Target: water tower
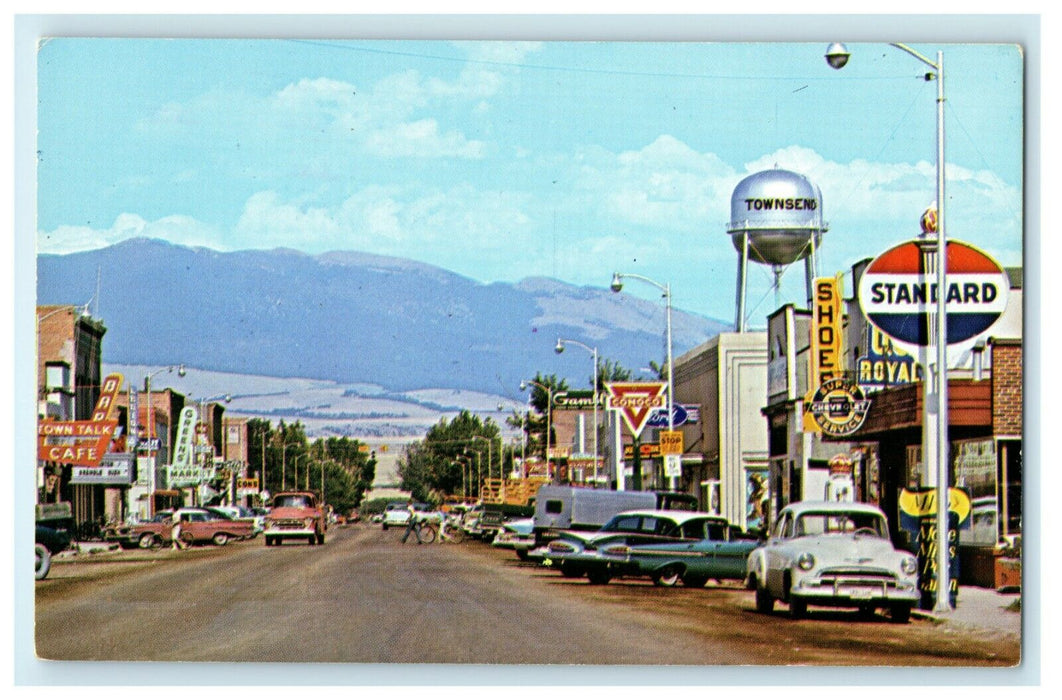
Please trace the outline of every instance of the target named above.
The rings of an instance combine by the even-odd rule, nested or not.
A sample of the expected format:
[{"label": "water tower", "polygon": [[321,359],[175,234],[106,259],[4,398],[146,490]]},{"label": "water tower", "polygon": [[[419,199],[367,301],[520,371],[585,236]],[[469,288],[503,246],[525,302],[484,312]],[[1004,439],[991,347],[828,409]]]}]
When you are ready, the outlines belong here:
[{"label": "water tower", "polygon": [[827,230],[822,218],[822,201],[820,189],[801,174],[779,169],[774,169],[753,174],[740,181],[732,194],[731,215],[728,232],[739,255],[736,303],[736,330],[744,333],[747,271],[749,259],[761,264],[771,265],[775,274],[776,305],[780,305],[779,286],[785,267],[804,258],[807,296],[811,299],[816,267],[816,253],[823,233]]}]

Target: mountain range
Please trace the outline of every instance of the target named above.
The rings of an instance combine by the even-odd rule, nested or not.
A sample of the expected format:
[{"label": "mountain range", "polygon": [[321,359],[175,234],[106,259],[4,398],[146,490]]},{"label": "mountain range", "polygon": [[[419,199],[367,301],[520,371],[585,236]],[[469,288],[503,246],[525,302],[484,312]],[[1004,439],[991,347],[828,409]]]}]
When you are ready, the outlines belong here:
[{"label": "mountain range", "polygon": [[[664,358],[664,304],[600,288],[580,287],[545,278],[527,278],[517,283],[484,283],[424,263],[355,252],[332,252],[315,256],[288,249],[222,252],[202,247],[186,247],[140,237],[94,251],[37,257],[37,304],[86,304],[107,328],[102,351],[105,363],[139,366],[160,366],[182,363],[218,373],[315,380],[345,385],[362,383],[396,393],[436,390],[468,391],[510,398],[519,396],[519,383],[539,372],[567,378],[573,388],[589,386],[592,367],[590,354],[575,346],[557,355],[554,350],[558,336],[598,348],[599,357],[635,371]],[[673,309],[673,349],[676,356],[731,327],[729,323]]]}]

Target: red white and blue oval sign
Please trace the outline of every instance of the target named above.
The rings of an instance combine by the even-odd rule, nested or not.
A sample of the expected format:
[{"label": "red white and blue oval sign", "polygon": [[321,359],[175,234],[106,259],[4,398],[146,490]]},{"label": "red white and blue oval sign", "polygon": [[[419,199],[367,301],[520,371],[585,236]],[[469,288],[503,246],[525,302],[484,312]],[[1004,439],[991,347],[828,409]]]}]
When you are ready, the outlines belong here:
[{"label": "red white and blue oval sign", "polygon": [[[865,270],[859,285],[859,304],[868,320],[888,336],[901,342],[923,347],[929,344],[928,329],[937,307],[937,279],[935,270],[927,273],[922,249],[918,242],[912,241],[894,247],[875,258]],[[959,241],[947,241],[946,287],[947,345],[961,343],[983,333],[995,323],[1006,309],[1010,282],[1003,268],[985,253]]]}]

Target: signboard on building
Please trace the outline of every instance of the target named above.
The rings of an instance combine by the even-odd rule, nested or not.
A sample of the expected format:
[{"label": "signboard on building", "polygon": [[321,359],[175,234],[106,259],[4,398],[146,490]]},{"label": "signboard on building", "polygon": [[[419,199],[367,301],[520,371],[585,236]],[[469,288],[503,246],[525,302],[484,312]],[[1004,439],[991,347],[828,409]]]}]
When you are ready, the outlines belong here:
[{"label": "signboard on building", "polygon": [[828,380],[840,377],[844,369],[842,349],[843,323],[841,279],[837,278],[819,278],[814,281],[811,325],[809,386],[818,387]]},{"label": "signboard on building", "polygon": [[38,422],[38,460],[81,466],[97,467],[105,455],[118,427],[117,420],[101,421],[45,421]]},{"label": "signboard on building", "polygon": [[[653,459],[661,456],[660,443],[640,443],[639,448],[640,459]],[[624,460],[633,459],[634,455],[634,449],[632,444],[624,444]]]},{"label": "signboard on building", "polygon": [[[887,250],[872,261],[861,278],[859,286],[859,303],[868,320],[888,336],[913,348],[929,346],[929,326],[936,313],[938,296],[936,274],[925,274],[923,241],[910,241]],[[950,345],[961,343],[982,334],[994,324],[1006,309],[1009,290],[1009,280],[1003,268],[988,255],[965,243],[953,240],[947,242],[947,288],[945,292],[945,306],[947,317],[946,342]]]},{"label": "signboard on building", "polygon": [[858,385],[850,385],[842,378],[834,378],[826,381],[817,389],[805,396],[804,405],[804,431],[824,434],[830,437],[844,437],[853,434],[863,425],[871,403]]},{"label": "signboard on building", "polygon": [[553,410],[573,410],[580,411],[593,410],[595,403],[595,398],[598,406],[603,405],[603,395],[595,395],[593,391],[572,391],[560,391],[553,394]]},{"label": "signboard on building", "polygon": [[[675,403],[672,407],[672,419],[671,426],[678,427],[687,424],[695,424],[700,422],[700,406],[696,405]],[[662,409],[656,409],[650,414],[645,427],[669,427],[666,406]]]},{"label": "signboard on building", "polygon": [[186,406],[181,411],[179,417],[177,437],[174,451],[173,466],[179,469],[186,467],[192,463],[192,451],[196,420],[196,410],[190,406]]},{"label": "signboard on building", "polygon": [[868,324],[867,329],[867,353],[858,358],[856,371],[857,383],[864,391],[872,392],[895,386],[921,381],[921,373],[914,356],[900,348],[878,328]]},{"label": "signboard on building", "polygon": [[72,466],[70,484],[86,484],[129,485],[133,483],[134,469],[134,455],[130,453],[110,453],[105,455],[98,466]]},{"label": "signboard on building", "polygon": [[664,407],[666,403],[666,384],[661,382],[613,382],[605,384],[608,393],[607,408],[619,412],[633,435],[637,438],[642,432],[653,409]]}]

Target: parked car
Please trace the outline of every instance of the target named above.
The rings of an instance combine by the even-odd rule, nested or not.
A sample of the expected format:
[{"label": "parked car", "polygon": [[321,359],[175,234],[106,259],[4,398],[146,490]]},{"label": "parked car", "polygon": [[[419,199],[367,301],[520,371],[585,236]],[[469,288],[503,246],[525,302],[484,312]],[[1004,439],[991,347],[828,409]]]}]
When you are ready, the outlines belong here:
[{"label": "parked car", "polygon": [[[231,540],[253,537],[253,522],[234,520],[214,511],[203,508],[179,508],[176,512],[181,522],[181,540],[190,543],[212,543],[218,546],[223,546]],[[124,548],[136,547],[149,548],[171,542],[174,511],[167,510],[156,513],[150,520],[137,523],[125,524],[110,528],[104,534],[104,540],[117,542]]]},{"label": "parked car", "polygon": [[[409,519],[409,504],[405,502],[394,502],[386,505],[383,515],[382,524],[382,529],[386,530],[390,527],[406,527]],[[422,503],[414,503],[413,507],[417,512],[426,513],[429,511],[429,505]]]},{"label": "parked car", "polygon": [[128,523],[124,523],[107,527],[103,533],[104,540],[118,543],[123,549],[139,547],[148,548],[169,541],[173,514],[172,510],[158,511],[150,520]]},{"label": "parked car", "polygon": [[47,577],[50,570],[52,556],[69,548],[72,542],[70,534],[66,531],[38,524],[36,528],[35,541],[35,580],[41,580]]},{"label": "parked car", "polygon": [[274,497],[269,515],[266,517],[264,533],[266,546],[282,545],[285,539],[306,539],[310,545],[324,544],[328,524],[325,509],[318,505],[315,493],[304,491],[278,492]]},{"label": "parked car", "polygon": [[613,577],[629,570],[622,558],[618,556],[602,557],[602,550],[617,546],[647,545],[703,539],[709,523],[725,523],[724,519],[701,512],[653,510],[632,510],[615,515],[596,532],[562,531],[548,544],[529,552],[528,558],[533,561],[540,561],[560,570],[565,577],[587,576],[592,583],[606,583]]},{"label": "parked car", "polygon": [[234,506],[219,505],[217,506],[208,506],[204,509],[229,519],[246,521],[252,524],[252,531],[251,538],[255,537],[264,530],[265,513],[260,515],[255,513],[250,509],[243,506],[233,505]]},{"label": "parked car", "polygon": [[893,622],[908,623],[912,608],[919,598],[916,558],[908,552],[895,549],[890,541],[886,519],[881,510],[874,505],[848,502],[798,502],[783,508],[769,539],[749,554],[746,586],[756,591],[756,609],[763,613],[771,613],[776,599],[787,603],[791,617],[798,619],[805,616],[808,605],[857,608],[865,615],[871,615],[880,607],[888,607]]},{"label": "parked car", "polygon": [[522,560],[527,560],[529,551],[533,548],[535,543],[533,518],[528,517],[509,520],[501,522],[501,529],[491,543],[493,547],[514,550],[518,558]]},{"label": "parked car", "polygon": [[655,542],[647,544],[633,544],[611,543],[597,547],[600,558],[609,564],[605,570],[596,574],[591,580],[602,585],[615,576],[641,576],[651,578],[656,585],[668,587],[676,585],[680,581],[687,587],[703,587],[709,579],[745,581],[748,555],[760,544],[760,539],[728,523],[724,518],[713,517],[692,519],[682,525],[682,540],[671,542]]}]

